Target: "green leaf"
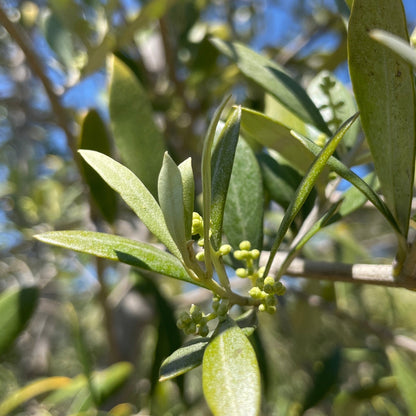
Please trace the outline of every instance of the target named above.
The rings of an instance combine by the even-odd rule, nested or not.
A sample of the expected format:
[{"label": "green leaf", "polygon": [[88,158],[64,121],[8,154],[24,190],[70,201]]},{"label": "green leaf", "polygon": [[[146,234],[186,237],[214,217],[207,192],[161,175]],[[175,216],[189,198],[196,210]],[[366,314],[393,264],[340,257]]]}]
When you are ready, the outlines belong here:
[{"label": "green leaf", "polygon": [[157,194],[157,179],[160,170],[165,149],[164,139],[154,122],[152,109],[146,93],[133,73],[122,61],[115,57],[112,62],[109,101],[110,116],[116,145],[123,161],[129,169],[134,172],[155,197]]},{"label": "green leaf", "polygon": [[330,140],[328,141],[315,160],[304,177],[296,192],[296,196],[292,201],[288,209],[287,209],[277,232],[276,238],[270,251],[270,255],[265,270],[264,275],[267,276],[274,258],[281,243],[289,227],[305,202],[313,187],[320,173],[321,173],[330,157],[334,152],[338,144],[348,129],[357,118],[359,114],[356,114],[344,123]]},{"label": "green leaf", "polygon": [[114,189],[133,210],[140,219],[155,236],[177,257],[181,259],[181,254],[172,238],[167,227],[162,211],[154,198],[139,178],[136,177],[132,171],[109,157],[95,151],[81,150],[79,152],[86,162]]},{"label": "green leaf", "polygon": [[203,357],[207,344],[208,346],[209,338],[198,338],[185,344],[164,360],[160,369],[160,376],[159,381],[163,381],[171,379],[183,374],[202,364]]},{"label": "green leaf", "polygon": [[223,53],[236,63],[245,76],[252,80],[273,96],[287,108],[301,119],[306,122],[313,125],[326,134],[331,134],[318,109],[302,87],[276,63],[253,51],[239,43],[230,43],[217,39],[212,39],[213,44]]},{"label": "green leaf", "polygon": [[158,186],[159,203],[162,211],[169,231],[174,241],[184,257],[186,259],[187,251],[185,231],[184,204],[182,178],[179,168],[166,151],[161,170],[159,175]]},{"label": "green leaf", "polygon": [[[397,221],[402,235],[406,237],[408,232],[410,212],[413,189],[416,135],[414,78],[410,66],[393,52],[369,37],[369,31],[373,29],[385,30],[407,41],[408,37],[404,10],[401,0],[354,0],[348,32],[348,58],[351,80],[360,112],[362,125],[374,160],[375,169],[380,181],[381,188],[386,202]],[[399,264],[404,254],[399,250]]]},{"label": "green leaf", "polygon": [[371,38],[376,40],[385,46],[398,55],[411,65],[416,69],[416,50],[409,45],[410,44],[400,37],[387,32],[383,30],[374,29],[370,33]]},{"label": "green leaf", "polygon": [[204,394],[208,404],[214,416],[254,416],[259,414],[261,393],[259,369],[255,353],[249,341],[235,322],[229,318],[220,324],[207,347],[203,357],[202,381]]},{"label": "green leaf", "polygon": [[299,143],[294,139],[287,127],[259,112],[245,108],[242,111],[241,127],[244,133],[248,134],[265,147],[275,150],[297,170],[304,173],[313,161],[314,159],[313,155]]},{"label": "green leaf", "polygon": [[[400,232],[396,221],[388,208],[373,189],[357,175],[335,157],[331,156],[327,162],[328,167],[329,167],[340,176],[349,182],[367,197],[386,219],[395,231]],[[297,139],[316,156],[321,152],[322,148],[307,138],[293,131],[292,130],[292,135]]]},{"label": "green leaf", "polygon": [[39,293],[39,289],[33,286],[16,289],[14,288],[4,291],[0,296],[0,325],[1,329],[0,334],[0,354],[5,353],[12,345],[16,339],[24,329],[32,316],[38,303]]},{"label": "green leaf", "polygon": [[241,107],[237,107],[232,111],[225,124],[220,134],[212,156],[212,190],[211,213],[211,221],[212,241],[215,249],[219,248],[221,244],[224,212],[228,189],[230,181],[234,160],[235,153],[239,136],[241,113]]},{"label": "green leaf", "polygon": [[397,379],[397,386],[407,406],[408,414],[416,414],[416,396],[415,391],[416,369],[415,363],[397,349],[389,346],[387,353],[393,372]]},{"label": "green leaf", "polygon": [[[82,162],[82,171],[85,181],[88,185],[92,196],[103,216],[109,223],[113,223],[116,217],[117,209],[117,199],[116,194],[112,188],[106,184],[96,171],[89,166],[83,159]],[[111,151],[110,138],[106,127],[102,119],[96,110],[90,110],[83,119],[81,125],[81,131],[78,148],[83,149],[94,150],[109,156],[111,155]]]},{"label": "green leaf", "polygon": [[[354,115],[357,111],[356,105],[352,95],[348,89],[330,72],[325,70],[319,73],[308,85],[307,91],[316,105],[320,110],[326,123],[335,131],[341,125],[343,121]],[[360,129],[359,123],[355,123],[345,135],[338,149],[339,154],[344,155],[354,146]]]},{"label": "green leaf", "polygon": [[[221,114],[230,98],[230,95],[224,99],[216,110],[212,118],[205,137],[202,152],[202,161],[201,165],[202,177],[203,207],[204,227],[204,241],[210,243],[210,231],[211,209],[212,186],[211,179],[212,181],[211,166],[212,150],[216,133],[217,126],[220,120]],[[212,267],[211,260],[211,254],[207,244],[205,248],[205,263],[208,275],[210,275]]]},{"label": "green leaf", "polygon": [[224,232],[228,241],[233,248],[237,249],[241,241],[246,240],[250,241],[253,248],[261,249],[262,245],[263,204],[263,186],[261,172],[256,157],[248,144],[241,137],[238,143],[225,207],[224,218]]},{"label": "green leaf", "polygon": [[192,225],[192,216],[194,209],[195,189],[195,185],[193,172],[192,167],[192,161],[190,157],[178,165],[182,179],[183,197],[184,213],[185,231],[185,237],[188,242],[192,237],[191,233]]},{"label": "green leaf", "polygon": [[41,394],[59,389],[71,383],[71,379],[67,377],[58,377],[50,377],[37,380],[9,394],[8,395],[5,400],[0,403],[0,416],[4,416],[9,414],[16,408],[27,401],[32,399]]},{"label": "green leaf", "polygon": [[184,281],[201,285],[191,279],[179,260],[170,254],[156,248],[150,244],[136,241],[109,234],[87,231],[53,231],[34,236],[40,241],[65,248],[128,264],[142,269],[151,271],[178,279]]}]

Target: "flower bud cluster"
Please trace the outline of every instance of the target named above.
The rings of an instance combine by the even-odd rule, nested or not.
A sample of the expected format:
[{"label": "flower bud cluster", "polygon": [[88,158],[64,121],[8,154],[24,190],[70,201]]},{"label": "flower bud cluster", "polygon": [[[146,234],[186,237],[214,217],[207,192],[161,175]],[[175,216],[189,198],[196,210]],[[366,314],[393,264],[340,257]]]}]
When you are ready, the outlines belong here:
[{"label": "flower bud cluster", "polygon": [[275,296],[280,296],[285,293],[286,289],[280,281],[276,281],[272,276],[268,276],[265,278],[261,277],[257,278],[255,286],[250,289],[249,294],[253,299],[257,299],[261,301],[261,303],[259,306],[259,311],[265,311],[272,314],[276,311],[277,300]]},{"label": "flower bud cluster", "polygon": [[189,312],[183,311],[178,318],[177,323],[178,328],[183,330],[188,335],[199,335],[203,337],[207,336],[209,332],[208,322],[216,318],[221,322],[225,320],[229,309],[229,303],[228,299],[220,299],[219,297],[215,296],[212,303],[213,312],[206,315],[202,312],[199,306],[192,304],[190,308]]},{"label": "flower bud cluster", "polygon": [[240,250],[237,250],[233,253],[235,258],[246,263],[246,268],[238,268],[236,271],[236,275],[242,278],[250,278],[253,287],[249,290],[249,294],[252,298],[260,301],[259,311],[265,311],[273,314],[276,310],[277,301],[276,296],[280,296],[284,294],[286,289],[280,281],[276,281],[272,276],[263,277],[265,268],[263,267],[256,270],[254,267],[254,262],[259,256],[259,251],[255,249],[251,251],[251,245],[249,241],[242,241],[239,245]]}]

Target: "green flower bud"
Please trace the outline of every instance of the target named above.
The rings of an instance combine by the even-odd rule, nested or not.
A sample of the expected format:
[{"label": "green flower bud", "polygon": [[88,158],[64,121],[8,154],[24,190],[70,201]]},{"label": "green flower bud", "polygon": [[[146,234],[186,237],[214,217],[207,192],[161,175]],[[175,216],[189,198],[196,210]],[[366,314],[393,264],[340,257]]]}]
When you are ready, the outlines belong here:
[{"label": "green flower bud", "polygon": [[255,285],[256,286],[260,289],[263,290],[264,286],[264,279],[262,277],[258,277],[256,280]]},{"label": "green flower bud", "polygon": [[250,296],[255,299],[260,299],[264,298],[264,292],[258,287],[256,286],[252,288],[248,292]]},{"label": "green flower bud", "polygon": [[276,311],[277,310],[276,306],[270,306],[266,308],[266,311],[270,314],[274,314]]},{"label": "green flower bud", "polygon": [[265,297],[264,302],[267,308],[271,306],[275,306],[277,302],[277,301],[274,295],[269,295]]},{"label": "green flower bud", "polygon": [[197,327],[195,323],[193,322],[191,322],[184,330],[185,334],[190,335],[195,334],[197,330]]},{"label": "green flower bud", "polygon": [[198,252],[195,256],[196,260],[200,261],[204,261],[205,258],[204,251],[202,251]]},{"label": "green flower bud", "polygon": [[200,323],[203,317],[203,315],[201,310],[199,306],[192,304],[190,310],[190,314],[194,323]]},{"label": "green flower bud", "polygon": [[251,245],[250,241],[246,240],[245,240],[241,242],[240,242],[239,246],[240,250],[250,250],[251,246]]},{"label": "green flower bud", "polygon": [[254,249],[250,251],[250,255],[253,260],[258,259],[260,255],[260,251],[258,249]]},{"label": "green flower bud", "polygon": [[198,334],[203,337],[206,337],[208,335],[209,331],[209,329],[207,325],[206,324],[204,325],[199,326],[198,330]]},{"label": "green flower bud", "polygon": [[266,310],[266,308],[264,304],[260,304],[258,308],[259,312],[265,312]]},{"label": "green flower bud", "polygon": [[274,285],[274,293],[279,296],[280,296],[284,295],[286,291],[286,287],[279,281],[276,281]]},{"label": "green flower bud", "polygon": [[257,274],[259,277],[263,277],[264,271],[265,271],[265,267],[263,266],[259,268],[257,272]]},{"label": "green flower bud", "polygon": [[192,321],[192,319],[190,315],[186,311],[182,311],[177,321],[177,325],[179,329],[185,329]]},{"label": "green flower bud", "polygon": [[203,220],[201,216],[197,212],[193,212],[192,221],[192,235],[203,234]]},{"label": "green flower bud", "polygon": [[230,253],[232,249],[231,245],[227,244],[225,244],[221,246],[219,250],[219,254],[222,256],[224,256]]},{"label": "green flower bud", "polygon": [[237,270],[236,268],[236,272],[235,270],[237,276],[241,278],[246,278],[248,275],[248,270],[243,268],[238,268]]},{"label": "green flower bud", "polygon": [[244,260],[247,256],[248,252],[244,250],[235,250],[233,254],[234,258],[238,260]]},{"label": "green flower bud", "polygon": [[197,243],[199,245],[197,246],[204,247],[204,239],[202,238],[200,238]]},{"label": "green flower bud", "polygon": [[218,307],[216,312],[218,317],[225,317],[227,314],[229,306],[229,302],[227,299],[223,299],[220,303]]}]

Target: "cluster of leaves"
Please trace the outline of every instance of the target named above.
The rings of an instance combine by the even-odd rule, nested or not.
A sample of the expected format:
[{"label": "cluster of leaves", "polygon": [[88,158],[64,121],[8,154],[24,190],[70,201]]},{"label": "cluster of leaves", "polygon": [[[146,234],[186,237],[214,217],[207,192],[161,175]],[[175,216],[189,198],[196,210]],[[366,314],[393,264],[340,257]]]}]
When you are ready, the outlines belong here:
[{"label": "cluster of leaves", "polygon": [[[180,346],[170,339],[168,350],[160,353],[166,360],[155,360],[151,373],[152,389],[158,389],[156,379],[166,382],[202,365],[202,387],[208,406],[214,415],[260,415],[262,386],[267,387],[267,367],[262,342],[257,333],[257,311],[276,312],[276,297],[285,294],[280,280],[305,244],[329,225],[339,223],[370,201],[398,243],[393,272],[399,282],[414,280],[414,247],[407,244],[413,188],[416,133],[414,79],[410,64],[414,64],[414,51],[405,45],[408,38],[402,1],[383,1],[383,13],[374,14],[381,1],[354,0],[348,27],[348,58],[350,73],[361,121],[359,126],[356,104],[349,91],[328,71],[319,73],[305,89],[280,65],[239,43],[225,41],[218,38],[207,40],[211,48],[234,62],[244,77],[254,83],[267,96],[264,112],[238,106],[228,107],[229,97],[216,109],[202,144],[201,167],[196,169],[189,158],[177,164],[167,151],[164,139],[153,120],[153,111],[146,92],[134,72],[137,67],[123,54],[110,57],[109,113],[116,146],[123,165],[113,159],[107,125],[94,109],[82,119],[79,142],[80,166],[98,215],[114,225],[118,194],[165,249],[147,242],[98,231],[50,231],[35,236],[40,241],[133,266],[143,273],[157,274],[200,287],[213,294],[212,311],[205,313],[196,305],[180,315],[177,325],[187,333],[202,336]],[[100,372],[93,372],[86,339],[74,310],[69,306],[67,310],[82,373],[73,377],[49,377],[27,385],[4,399],[0,406],[0,414],[6,414],[33,397],[54,390],[42,402],[51,409],[71,400],[70,413],[81,413],[101,406],[133,372],[131,363],[119,362]],[[383,374],[364,387],[340,391],[332,406],[340,412],[361,410],[362,401],[370,400],[374,408],[388,408],[389,400],[376,401],[381,393],[400,390],[409,413],[415,410],[414,398],[406,380],[415,379],[416,369],[399,350],[390,347],[384,352],[397,378],[393,380]],[[317,367],[310,387],[301,403],[279,402],[279,412],[286,407],[295,415],[317,405],[337,383],[342,363],[354,362],[354,351],[325,348],[325,358]],[[0,341],[0,353],[10,347],[32,315],[39,295],[37,287],[5,292],[0,300],[5,331]],[[109,32],[95,46],[88,28],[76,31],[86,49],[89,61],[81,70],[87,73],[100,67],[111,48],[121,48],[122,43],[113,44]],[[148,3],[129,25],[119,27],[118,43],[124,41],[124,31],[132,36],[141,24],[165,14],[169,3],[159,1]],[[163,347],[163,334],[167,327],[172,337],[181,337],[171,329],[170,307],[153,283],[146,282],[159,307],[158,349]],[[265,197],[284,208],[275,231],[264,228],[263,219],[275,212],[266,210]],[[370,160],[376,169],[364,180],[350,169]],[[297,345],[314,344],[313,336],[293,321],[295,337],[306,337]],[[124,402],[111,408],[110,415],[133,414],[133,406]],[[250,287],[238,292],[233,286],[233,276],[248,278]],[[289,250],[272,276],[271,270],[282,244]],[[341,177],[353,185],[341,193],[334,192]],[[338,302],[348,302],[352,294],[345,288],[345,293],[336,295]],[[367,33],[368,28],[386,30],[369,33],[382,44],[377,44]],[[261,268],[258,262],[261,250],[267,255]],[[69,13],[54,3],[55,13]],[[372,360],[376,351],[364,351]],[[400,44],[399,55],[390,51]],[[361,141],[363,131],[369,148]],[[198,197],[199,180],[200,175],[202,191]]]}]

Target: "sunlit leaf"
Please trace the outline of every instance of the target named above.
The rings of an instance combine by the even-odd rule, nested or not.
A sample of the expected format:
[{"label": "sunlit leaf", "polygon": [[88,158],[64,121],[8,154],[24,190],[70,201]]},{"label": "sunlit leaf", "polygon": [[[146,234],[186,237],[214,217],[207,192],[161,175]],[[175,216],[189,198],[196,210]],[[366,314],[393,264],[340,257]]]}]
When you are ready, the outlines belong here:
[{"label": "sunlit leaf", "polygon": [[4,401],[0,403],[0,416],[4,416],[11,413],[16,408],[27,401],[32,399],[41,394],[55,390],[57,390],[71,383],[71,379],[67,377],[55,377],[50,377],[38,380],[35,381],[18,390],[10,393]]},{"label": "sunlit leaf", "polygon": [[[109,156],[111,155],[111,148],[109,135],[106,127],[102,119],[96,110],[90,110],[82,120],[80,137],[78,148],[83,149],[94,150]],[[115,220],[117,208],[117,199],[116,194],[112,188],[102,179],[94,169],[89,166],[86,162],[82,160],[82,164],[84,179],[89,186],[90,192],[100,211],[106,220],[111,223]]]},{"label": "sunlit leaf", "polygon": [[162,211],[154,198],[142,182],[134,173],[124,166],[109,157],[95,151],[81,150],[79,152],[86,162],[118,193],[153,234],[175,255],[180,258],[181,254],[172,238],[167,227]]},{"label": "sunlit leaf", "polygon": [[248,144],[241,137],[238,143],[230,182],[225,206],[224,219],[224,232],[228,241],[234,248],[238,248],[239,243],[244,240],[250,241],[253,248],[261,249],[262,245],[262,234],[263,212],[264,208],[263,203],[263,187],[261,173],[256,157]]},{"label": "sunlit leaf", "polygon": [[2,354],[8,350],[22,331],[23,331],[34,312],[38,303],[39,293],[39,289],[34,286],[9,289],[1,293],[0,298],[0,354]]},{"label": "sunlit leaf", "polygon": [[228,189],[230,181],[239,134],[241,114],[241,108],[238,107],[233,110],[224,126],[214,150],[211,163],[212,183],[211,220],[211,225],[212,239],[215,249],[218,249],[221,243],[224,212]]},{"label": "sunlit leaf", "polygon": [[248,134],[262,145],[275,150],[298,170],[303,174],[314,160],[313,155],[299,143],[294,139],[287,127],[259,112],[250,109],[242,108],[242,114],[241,127],[244,132]]},{"label": "sunlit leaf", "polygon": [[39,240],[46,243],[116,261],[122,262],[142,269],[147,270],[188,282],[195,283],[188,275],[179,260],[170,254],[156,248],[150,244],[136,241],[109,234],[86,231],[53,231],[34,236]]},{"label": "sunlit leaf", "polygon": [[159,381],[164,381],[176,377],[189,371],[192,369],[197,367],[202,364],[203,355],[209,340],[208,338],[199,338],[185,344],[164,360],[160,369],[160,376]]},{"label": "sunlit leaf", "polygon": [[160,206],[162,211],[169,231],[172,237],[183,256],[186,256],[187,248],[186,246],[184,208],[182,176],[178,167],[166,151],[164,158],[158,181],[158,193]]},{"label": "sunlit leaf", "polygon": [[270,251],[270,255],[265,270],[264,275],[267,275],[270,270],[271,265],[279,247],[289,227],[305,202],[313,187],[320,173],[321,173],[330,157],[334,152],[338,144],[346,132],[353,123],[357,119],[358,115],[355,115],[345,122],[339,129],[332,138],[328,141],[315,160],[304,177],[296,192],[296,195],[287,209],[277,232],[276,238]]},{"label": "sunlit leaf", "polygon": [[183,195],[184,215],[185,229],[185,234],[186,240],[190,240],[192,236],[191,237],[192,221],[192,216],[194,209],[195,189],[195,185],[193,172],[192,167],[192,161],[190,157],[178,165],[182,179]]},{"label": "sunlit leaf", "polygon": [[[309,83],[307,91],[316,105],[320,110],[323,117],[326,122],[334,132],[344,121],[354,115],[357,111],[356,105],[352,95],[348,89],[329,71],[322,71]],[[345,135],[338,149],[341,156],[346,154],[355,144],[360,127],[359,123],[355,123]]]},{"label": "sunlit leaf", "polygon": [[112,61],[111,76],[109,96],[109,107],[112,127],[117,148],[125,165],[136,174],[150,192],[155,196],[157,195],[157,179],[161,166],[165,147],[163,137],[153,121],[153,112],[147,94],[131,70],[118,58],[114,57]]},{"label": "sunlit leaf", "polygon": [[[373,189],[356,174],[336,158],[332,156],[327,160],[327,165],[335,172],[344,179],[348,181],[368,198],[378,210],[386,219],[395,231],[399,232],[398,226],[389,209]],[[292,130],[292,135],[296,138],[317,157],[322,149],[322,148],[307,138],[293,131]]]},{"label": "sunlit leaf", "polygon": [[[351,80],[359,109],[362,124],[374,161],[375,168],[386,202],[397,221],[402,235],[407,236],[413,188],[416,138],[415,127],[415,103],[414,80],[410,66],[392,51],[370,38],[369,31],[373,29],[381,29],[391,33],[407,41],[408,37],[404,10],[401,0],[354,0],[348,31],[349,65]],[[399,247],[398,262],[402,261],[406,246]]]},{"label": "sunlit leaf", "polygon": [[259,369],[255,353],[249,341],[235,322],[229,318],[220,324],[207,347],[203,357],[203,368],[202,373],[204,394],[208,404],[214,416],[254,416],[259,414],[261,393]]},{"label": "sunlit leaf", "polygon": [[267,92],[272,95],[288,109],[304,121],[315,126],[326,134],[331,134],[319,111],[305,91],[286,71],[275,62],[251,50],[242,44],[236,43],[230,43],[217,39],[212,39],[212,41],[217,48],[236,63],[245,76],[252,80],[263,88]]}]

